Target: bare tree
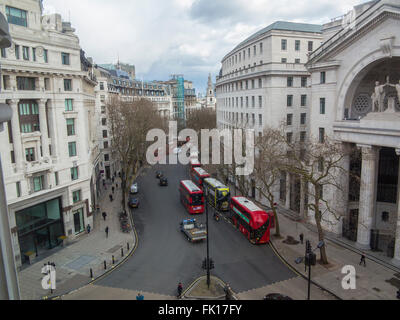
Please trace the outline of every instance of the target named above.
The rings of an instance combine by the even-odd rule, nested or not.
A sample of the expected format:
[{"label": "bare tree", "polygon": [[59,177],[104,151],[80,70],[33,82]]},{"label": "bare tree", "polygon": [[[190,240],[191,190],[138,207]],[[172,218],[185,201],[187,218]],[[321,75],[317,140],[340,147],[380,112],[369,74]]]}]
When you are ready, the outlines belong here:
[{"label": "bare tree", "polygon": [[203,108],[201,109],[197,109],[191,110],[188,114],[186,122],[186,127],[194,130],[198,133],[200,133],[201,129],[212,129],[216,128],[216,112],[214,109],[210,108]]},{"label": "bare tree", "polygon": [[[313,211],[316,225],[318,231],[319,241],[324,241],[324,231],[322,227],[322,222],[325,214],[328,212],[330,217],[323,221],[330,223],[333,216],[338,223],[343,212],[338,211],[336,206],[331,205],[332,202],[325,195],[323,191],[325,189],[333,192],[344,191],[344,187],[340,179],[344,174],[350,174],[343,165],[344,157],[349,156],[348,151],[344,150],[342,144],[325,136],[317,140],[311,137],[306,141],[298,139],[288,139],[283,135],[280,140],[286,143],[287,158],[281,166],[285,171],[299,176],[309,187],[305,191],[309,197],[309,201],[306,205],[309,210]],[[328,260],[325,246],[320,248],[321,260],[322,264],[328,264]],[[345,198],[348,195],[344,192],[341,192]],[[344,197],[341,201],[345,201]]]},{"label": "bare tree", "polygon": [[114,157],[121,165],[121,187],[123,191],[122,200],[122,206],[125,207],[126,199],[127,183],[134,180],[139,169],[146,161],[146,150],[150,143],[146,141],[146,136],[148,131],[154,128],[165,129],[165,120],[161,117],[156,108],[151,101],[144,99],[132,102],[123,101],[118,97],[114,97],[108,102],[107,107],[111,138],[111,147]]},{"label": "bare tree", "polygon": [[262,136],[257,138],[256,147],[256,153],[254,170],[256,179],[256,188],[267,201],[274,214],[275,220],[275,237],[281,237],[280,233],[279,222],[276,210],[276,206],[275,195],[277,186],[280,180],[282,165],[286,160],[285,146],[282,140],[282,129],[265,128]]}]

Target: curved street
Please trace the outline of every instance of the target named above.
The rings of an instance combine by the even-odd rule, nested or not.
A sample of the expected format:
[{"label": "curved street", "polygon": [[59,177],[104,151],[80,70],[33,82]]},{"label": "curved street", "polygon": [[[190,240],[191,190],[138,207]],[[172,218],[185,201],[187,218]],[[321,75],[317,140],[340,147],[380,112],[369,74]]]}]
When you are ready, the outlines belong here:
[{"label": "curved street", "polygon": [[[188,167],[179,165],[158,165],[145,170],[138,179],[140,204],[139,209],[133,209],[133,216],[138,236],[138,246],[133,256],[119,268],[106,277],[97,282],[98,285],[109,287],[160,293],[166,295],[175,295],[177,283],[181,281],[185,288],[198,277],[204,275],[205,271],[201,267],[202,261],[206,256],[206,242],[192,244],[187,241],[179,229],[179,224],[182,219],[190,216],[179,201],[178,181],[189,178]],[[292,278],[296,276],[275,256],[270,247],[265,245],[255,246],[249,243],[233,226],[222,219],[218,222],[214,220],[211,213],[209,217],[210,257],[216,262],[212,274],[229,284],[235,292],[242,292]],[[165,187],[160,187],[154,173],[158,170],[162,170],[168,179],[169,185]],[[198,221],[205,223],[205,214],[195,216]]]}]

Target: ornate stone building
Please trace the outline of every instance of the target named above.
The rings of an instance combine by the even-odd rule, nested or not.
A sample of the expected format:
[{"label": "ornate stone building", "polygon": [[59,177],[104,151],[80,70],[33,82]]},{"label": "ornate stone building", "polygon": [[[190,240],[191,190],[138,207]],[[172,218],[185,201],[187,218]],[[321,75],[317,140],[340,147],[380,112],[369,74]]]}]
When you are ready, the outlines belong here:
[{"label": "ornate stone building", "polygon": [[79,40],[70,24],[63,22],[59,14],[42,16],[41,0],[0,0],[0,10],[7,17],[13,42],[11,47],[1,51],[2,75],[2,102],[8,103],[13,108],[13,116],[6,129],[0,135],[1,153],[9,212],[9,217],[16,259],[18,266],[63,242],[62,235],[72,239],[85,231],[87,224],[93,225],[92,211],[94,202],[95,186],[92,179],[93,167],[98,153],[95,129],[92,123],[95,113],[94,87],[96,83],[91,70],[91,64],[84,56],[79,45]]},{"label": "ornate stone building", "polygon": [[[400,8],[398,0],[373,1],[357,6],[349,13],[323,26],[324,43],[309,56],[307,68],[311,74],[311,85],[310,134],[323,139],[325,135],[332,136],[342,145],[344,150],[351,150],[350,154],[343,159],[343,167],[351,173],[338,177],[342,187],[340,192],[329,188],[323,190],[324,196],[342,217],[339,221],[328,215],[324,220],[325,228],[355,241],[360,247],[382,250],[384,255],[394,258],[394,262],[400,263],[400,167],[399,162],[400,146]],[[354,174],[360,176],[360,181],[353,178]]]}]

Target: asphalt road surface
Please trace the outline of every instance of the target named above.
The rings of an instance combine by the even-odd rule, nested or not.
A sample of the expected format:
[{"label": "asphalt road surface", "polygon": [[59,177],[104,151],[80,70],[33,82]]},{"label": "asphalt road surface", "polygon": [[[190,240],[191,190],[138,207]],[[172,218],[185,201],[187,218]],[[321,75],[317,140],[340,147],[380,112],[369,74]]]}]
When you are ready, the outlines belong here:
[{"label": "asphalt road surface", "polygon": [[[179,229],[179,223],[184,218],[193,217],[188,214],[180,202],[178,187],[180,180],[189,179],[188,166],[179,165],[158,165],[146,170],[138,179],[140,206],[132,211],[138,235],[138,248],[132,257],[119,268],[97,283],[98,285],[144,291],[170,295],[175,295],[178,282],[181,281],[185,287],[199,277],[205,275],[205,271],[201,268],[202,262],[206,255],[206,241],[195,243],[189,243]],[[253,245],[246,240],[243,235],[230,224],[222,219],[218,222],[212,218],[212,210],[209,210],[209,225],[210,257],[215,261],[215,267],[211,273],[230,285],[235,292],[246,291],[291,278],[295,276],[273,253],[268,245]],[[156,170],[162,170],[167,178],[169,184],[166,188],[159,186],[155,174]],[[205,213],[194,217],[200,222],[205,222]]]}]

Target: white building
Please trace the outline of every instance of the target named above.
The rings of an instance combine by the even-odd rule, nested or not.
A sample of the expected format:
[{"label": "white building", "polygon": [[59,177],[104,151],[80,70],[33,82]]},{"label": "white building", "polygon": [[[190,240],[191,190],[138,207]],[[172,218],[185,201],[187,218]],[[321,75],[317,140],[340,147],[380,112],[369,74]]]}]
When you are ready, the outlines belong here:
[{"label": "white building", "polygon": [[[323,192],[330,202],[344,217],[340,222],[328,216],[324,224],[325,228],[349,238],[364,248],[381,249],[383,253],[395,258],[395,262],[400,263],[400,167],[399,163],[400,143],[400,9],[398,0],[373,1],[357,6],[346,15],[323,26],[323,36],[326,41],[310,55],[307,67],[311,74],[311,83],[310,134],[321,139],[326,135],[335,137],[342,145],[345,150],[352,150],[351,156],[346,157],[343,163],[345,168],[360,175],[362,180],[358,183],[346,175],[340,177],[343,189],[342,195],[327,188]],[[361,154],[360,158],[355,157],[358,149]]]},{"label": "white building", "polygon": [[[309,110],[311,102],[310,74],[305,65],[311,52],[321,44],[322,38],[321,30],[322,26],[318,25],[278,21],[255,33],[241,43],[224,57],[222,61],[222,67],[216,83],[217,113],[217,125],[219,129],[241,126],[250,128],[254,128],[256,135],[261,135],[264,128],[269,127],[278,127],[284,124],[288,140],[294,139],[298,135],[305,141],[309,119]],[[303,215],[304,209],[298,196],[301,192],[301,184],[295,176],[283,173],[280,189],[277,185],[277,198],[282,206]]]},{"label": "white building", "polygon": [[1,99],[12,107],[13,111],[12,119],[0,135],[1,150],[11,230],[17,266],[49,249],[58,245],[64,236],[74,238],[85,230],[87,224],[93,225],[92,208],[94,187],[91,183],[94,162],[96,158],[96,140],[91,120],[95,116],[94,91],[95,82],[88,69],[87,61],[82,56],[78,38],[69,23],[62,22],[60,14],[42,16],[41,0],[0,0],[0,10],[8,18],[13,45],[1,52],[2,76],[2,90]]}]

